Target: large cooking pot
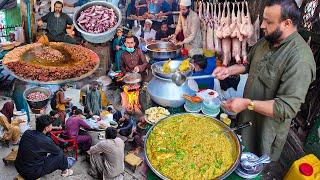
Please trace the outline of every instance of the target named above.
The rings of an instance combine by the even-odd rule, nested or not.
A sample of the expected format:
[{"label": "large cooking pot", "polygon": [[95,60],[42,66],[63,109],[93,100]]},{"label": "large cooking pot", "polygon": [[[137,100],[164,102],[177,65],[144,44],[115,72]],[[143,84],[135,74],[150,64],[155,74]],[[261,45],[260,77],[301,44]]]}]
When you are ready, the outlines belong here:
[{"label": "large cooking pot", "polygon": [[158,42],[146,45],[146,48],[150,57],[154,59],[163,60],[167,60],[170,58],[172,59],[178,57],[180,54],[182,46],[178,45],[180,46],[174,44],[171,42],[158,41]]},{"label": "large cooking pot", "polygon": [[[24,99],[26,100],[29,105],[30,108],[32,112],[38,114],[43,109],[45,109],[52,95],[52,93],[50,89],[39,87],[32,87],[30,88],[25,90],[23,94]],[[30,93],[34,93],[32,92],[40,92],[46,95],[47,97],[46,99],[39,101],[33,100],[35,101],[30,100],[27,98]]]},{"label": "large cooking pot", "polygon": [[185,101],[183,97],[184,93],[192,96],[196,94],[196,91],[192,90],[189,86],[189,83],[184,83],[183,85],[179,86],[178,86],[170,79],[163,78],[155,74],[154,75],[153,79],[149,82],[147,86],[147,90],[152,100],[156,103],[162,106],[167,107],[179,107],[183,105]]},{"label": "large cooking pot", "polygon": [[[117,27],[121,24],[122,19],[122,15],[120,9],[115,5],[109,2],[101,1],[93,1],[85,4],[75,11],[73,18],[73,23],[75,27],[82,35],[87,41],[94,43],[103,43],[108,41],[112,39],[114,36],[116,32]],[[78,25],[77,20],[80,15],[81,12],[86,9],[94,5],[99,5],[107,7],[113,9],[118,19],[118,21],[116,25],[112,28],[102,33],[95,34],[87,32],[81,29]]]},{"label": "large cooking pot", "polygon": [[[146,136],[146,139],[144,143],[144,149],[146,160],[148,165],[156,175],[163,179],[170,179],[160,173],[159,169],[156,169],[152,164],[150,159],[150,155],[148,155],[148,147],[147,145],[150,140],[150,134],[155,130],[153,129],[158,128],[159,124],[173,117],[177,117],[187,115],[191,115],[195,117],[193,118],[202,117],[206,117],[211,119],[221,130],[226,135],[233,145],[233,149],[229,150],[233,152],[234,159],[233,164],[229,167],[227,171],[226,171],[218,177],[215,179],[223,179],[229,176],[237,167],[240,161],[240,159],[242,151],[241,147],[240,142],[237,136],[234,132],[234,129],[232,129],[222,122],[215,118],[207,116],[202,114],[190,113],[183,113],[179,114],[176,114],[165,118],[157,122],[148,132]],[[252,124],[249,122],[245,124],[238,127],[237,129],[244,128],[249,126]],[[199,143],[201,144],[205,144],[205,142],[200,143],[202,142],[197,142],[197,146]],[[184,129],[183,126],[182,129]],[[154,146],[153,149],[155,148]]]}]

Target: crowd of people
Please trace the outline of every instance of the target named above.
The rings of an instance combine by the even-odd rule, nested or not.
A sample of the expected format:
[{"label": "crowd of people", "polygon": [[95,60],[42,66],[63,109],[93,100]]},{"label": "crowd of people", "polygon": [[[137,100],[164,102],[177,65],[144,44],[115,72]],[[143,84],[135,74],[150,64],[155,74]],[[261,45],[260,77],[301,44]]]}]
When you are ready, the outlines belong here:
[{"label": "crowd of people", "polygon": [[[144,77],[148,76],[148,70],[150,66],[144,53],[145,45],[156,40],[175,39],[177,45],[182,45],[189,50],[189,56],[193,56],[195,67],[198,74],[211,74],[219,80],[223,80],[234,74],[248,73],[248,78],[244,92],[243,98],[230,98],[221,104],[227,111],[239,113],[240,122],[251,121],[254,125],[242,130],[242,143],[252,152],[258,155],[268,154],[274,162],[279,159],[288,133],[291,121],[296,115],[305,99],[310,84],[315,78],[315,64],[310,48],[296,30],[300,19],[297,5],[289,0],[281,1],[269,1],[264,9],[264,16],[261,28],[265,35],[251,50],[248,57],[249,65],[237,64],[227,67],[215,67],[215,57],[204,59],[198,56],[203,53],[201,49],[202,42],[199,17],[191,8],[191,0],[181,0],[179,4],[179,19],[174,32],[170,28],[170,18],[157,27],[155,22],[147,18],[136,31],[133,21],[132,31],[125,33],[123,28],[118,28],[116,37],[113,42],[113,48],[115,55],[114,67],[116,71],[139,73]],[[35,179],[59,169],[62,171],[62,176],[69,176],[74,172],[70,169],[74,163],[73,159],[65,156],[60,148],[54,144],[47,135],[53,130],[64,130],[63,138],[76,138],[82,152],[90,156],[90,167],[89,174],[94,177],[115,178],[122,178],[124,170],[123,158],[125,144],[120,136],[132,137],[133,152],[138,154],[142,148],[143,138],[146,133],[146,121],[142,114],[134,116],[128,112],[121,112],[103,103],[104,99],[97,82],[93,82],[89,88],[84,92],[83,108],[71,106],[71,99],[65,97],[64,92],[67,86],[63,85],[54,95],[51,114],[41,116],[36,119],[36,130],[28,130],[22,136],[15,165],[18,172],[27,179]],[[91,137],[80,129],[93,129],[85,120],[101,113],[104,106],[118,124],[117,128],[110,127],[106,128],[106,139],[93,146]],[[157,13],[164,16],[173,11],[174,1],[132,0],[128,7],[127,16],[133,15],[148,17],[148,13]],[[19,144],[20,131],[17,125],[23,121],[12,120],[14,104],[9,101],[0,112],[0,140],[5,141],[10,141],[14,144]],[[44,20],[49,24],[53,22],[52,18],[62,18],[61,23],[49,25],[49,40],[70,42],[70,38],[66,35],[65,28],[71,20],[61,13],[63,3],[55,3],[55,12],[42,17],[39,26]],[[203,82],[213,86],[214,82]]]}]

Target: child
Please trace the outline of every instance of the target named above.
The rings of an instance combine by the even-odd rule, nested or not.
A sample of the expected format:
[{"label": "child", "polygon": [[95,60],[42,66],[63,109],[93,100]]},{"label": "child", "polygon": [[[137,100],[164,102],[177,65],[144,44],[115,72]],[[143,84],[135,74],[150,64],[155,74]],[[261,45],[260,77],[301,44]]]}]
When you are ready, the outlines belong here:
[{"label": "child", "polygon": [[116,52],[115,57],[115,61],[116,67],[115,71],[119,71],[121,70],[120,67],[120,61],[121,55],[123,52],[125,48],[124,43],[125,37],[124,39],[123,33],[123,29],[121,28],[117,28],[117,33],[116,31],[117,37],[118,38],[114,39],[113,44],[113,50]]}]

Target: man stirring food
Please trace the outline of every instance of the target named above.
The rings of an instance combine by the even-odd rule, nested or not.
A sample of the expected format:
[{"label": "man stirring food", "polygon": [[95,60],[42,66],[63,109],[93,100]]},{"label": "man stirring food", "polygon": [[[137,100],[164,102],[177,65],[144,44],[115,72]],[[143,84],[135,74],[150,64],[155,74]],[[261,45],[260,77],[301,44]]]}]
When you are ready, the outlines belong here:
[{"label": "man stirring food", "polygon": [[180,13],[177,26],[175,30],[175,32],[170,38],[177,41],[176,45],[184,45],[186,49],[195,51],[199,51],[202,47],[202,40],[200,26],[200,20],[196,12],[194,12],[191,8],[191,0],[181,0],[180,3]]},{"label": "man stirring food", "polygon": [[145,56],[140,49],[137,48],[136,50],[135,45],[134,37],[131,35],[127,35],[125,39],[125,43],[126,49],[125,47],[125,52],[122,53],[121,58],[121,68],[122,72],[126,73],[130,72],[137,73],[141,73],[143,79],[145,76],[145,70],[147,69],[148,65],[148,63]]},{"label": "man stirring food", "polygon": [[250,65],[246,66],[237,64],[229,67],[219,67],[214,70],[213,75],[220,79],[224,79],[229,76],[241,73],[248,71],[249,73],[244,92],[244,98],[232,98],[227,100],[222,106],[229,111],[240,113],[240,122],[252,121],[253,126],[242,130],[242,137],[244,145],[252,152],[259,154],[257,155],[265,154],[269,155],[273,161],[277,161],[280,156],[290,128],[291,121],[296,115],[301,105],[304,101],[310,84],[315,78],[315,62],[311,50],[307,44],[297,31],[297,25],[299,24],[300,14],[297,6],[293,0],[271,0],[266,3],[263,15],[263,21],[260,28],[264,31],[265,37],[258,42],[251,50],[248,58]]},{"label": "man stirring food", "polygon": [[[76,43],[76,40],[70,37],[74,35],[74,31],[73,30],[74,28],[72,19],[66,14],[62,12],[63,4],[62,2],[58,1],[57,0],[54,4],[54,12],[50,12],[38,20],[38,27],[42,27],[44,22],[48,23],[47,24],[48,35],[49,41],[58,42],[64,42],[74,44]],[[67,25],[71,25],[71,29],[68,35],[66,30],[66,28],[67,30]]]}]

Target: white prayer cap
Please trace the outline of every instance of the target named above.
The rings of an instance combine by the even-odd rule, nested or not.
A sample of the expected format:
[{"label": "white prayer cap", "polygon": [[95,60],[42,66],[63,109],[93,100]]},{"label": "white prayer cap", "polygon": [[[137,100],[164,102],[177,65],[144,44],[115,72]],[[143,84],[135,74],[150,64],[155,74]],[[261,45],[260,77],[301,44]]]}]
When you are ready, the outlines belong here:
[{"label": "white prayer cap", "polygon": [[187,7],[187,6],[191,6],[191,0],[181,0],[179,5]]},{"label": "white prayer cap", "polygon": [[150,23],[152,26],[153,22],[149,19],[147,19],[146,18],[145,23]]}]

